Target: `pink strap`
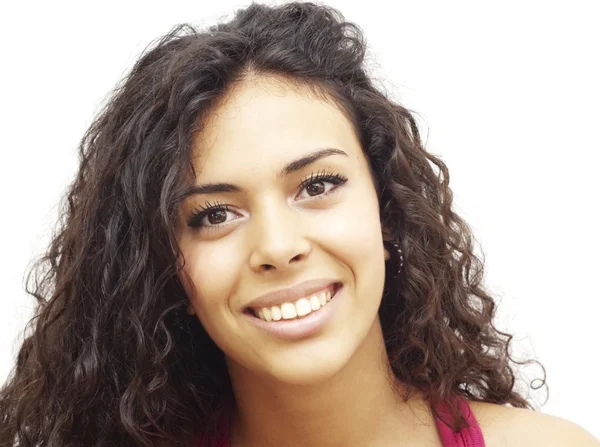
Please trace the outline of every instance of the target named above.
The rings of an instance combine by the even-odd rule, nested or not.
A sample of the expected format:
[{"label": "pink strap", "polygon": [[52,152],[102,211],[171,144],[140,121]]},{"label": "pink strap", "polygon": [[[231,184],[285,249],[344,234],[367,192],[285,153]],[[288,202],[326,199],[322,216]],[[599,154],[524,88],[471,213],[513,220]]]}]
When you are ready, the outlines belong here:
[{"label": "pink strap", "polygon": [[[458,402],[462,413],[466,418],[469,424],[469,428],[463,428],[459,433],[455,432],[443,421],[439,418],[436,419],[437,428],[444,447],[485,447],[485,443],[483,437],[480,427],[467,401],[459,398]],[[444,405],[439,405],[438,410],[442,416],[449,416],[447,409]]]}]

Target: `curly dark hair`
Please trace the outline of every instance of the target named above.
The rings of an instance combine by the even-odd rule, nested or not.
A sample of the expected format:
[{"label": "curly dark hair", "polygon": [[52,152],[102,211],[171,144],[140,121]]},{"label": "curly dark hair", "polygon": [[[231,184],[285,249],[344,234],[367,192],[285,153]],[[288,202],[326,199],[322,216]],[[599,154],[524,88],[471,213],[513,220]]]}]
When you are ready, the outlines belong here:
[{"label": "curly dark hair", "polygon": [[[359,26],[348,22],[337,10],[312,3],[290,3],[274,7],[255,4],[237,12],[231,20],[200,31],[190,24],[178,25],[148,48],[113,93],[79,143],[80,168],[64,199],[59,224],[48,250],[28,273],[27,290],[38,302],[15,366],[0,394],[0,446],[189,445],[198,433],[209,425],[232,392],[222,352],[207,335],[198,319],[185,314],[188,300],[177,275],[181,268],[175,227],[182,194],[194,179],[190,143],[211,109],[228,90],[250,74],[276,75],[339,106],[353,123],[372,172],[377,191],[385,243],[399,243],[404,253],[404,270],[396,277],[397,261],[388,263],[383,299],[379,313],[392,370],[399,381],[423,392],[434,407],[455,397],[525,408],[533,406],[515,388],[515,361],[508,350],[512,337],[494,327],[495,303],[482,284],[484,263],[475,255],[470,227],[453,211],[447,166],[424,148],[413,113],[384,95],[366,72],[366,43]],[[454,406],[450,423],[456,430],[467,423]]]}]

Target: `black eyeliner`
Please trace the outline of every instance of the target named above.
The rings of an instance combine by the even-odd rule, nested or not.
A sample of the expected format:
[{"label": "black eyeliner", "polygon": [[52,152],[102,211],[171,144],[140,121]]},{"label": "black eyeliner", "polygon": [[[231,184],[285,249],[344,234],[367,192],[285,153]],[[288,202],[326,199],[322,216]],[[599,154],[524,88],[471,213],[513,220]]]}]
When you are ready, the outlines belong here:
[{"label": "black eyeliner", "polygon": [[331,171],[324,170],[322,171],[314,172],[312,173],[300,183],[298,189],[302,189],[313,183],[321,181],[326,181],[331,183],[337,186],[341,184],[346,183],[348,179],[340,174],[336,174]]},{"label": "black eyeliner", "polygon": [[205,202],[205,206],[201,206],[193,212],[189,219],[187,223],[189,227],[197,228],[201,227],[200,223],[204,217],[208,216],[211,212],[220,211],[230,211],[230,206],[217,201],[215,201],[212,205],[209,201]]},{"label": "black eyeliner", "polygon": [[[337,174],[329,170],[314,171],[300,183],[297,190],[301,191],[311,184],[319,182],[327,182],[333,184],[336,188],[312,198],[316,199],[325,197],[334,192],[338,189],[337,186],[345,184],[349,179],[341,174]],[[211,213],[217,211],[232,211],[231,206],[217,201],[213,203],[206,201],[205,206],[201,206],[193,212],[187,222],[187,226],[197,229],[211,229],[218,228],[221,224],[204,226],[200,224],[204,218]]]}]

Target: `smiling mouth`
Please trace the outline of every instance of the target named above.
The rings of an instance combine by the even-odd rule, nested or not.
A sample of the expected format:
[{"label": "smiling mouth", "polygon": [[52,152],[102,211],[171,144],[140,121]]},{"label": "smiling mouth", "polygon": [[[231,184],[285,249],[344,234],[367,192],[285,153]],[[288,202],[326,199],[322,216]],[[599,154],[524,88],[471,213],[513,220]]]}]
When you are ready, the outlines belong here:
[{"label": "smiling mouth", "polygon": [[336,295],[343,285],[340,283],[335,283],[330,287],[320,292],[304,297],[292,302],[286,302],[279,305],[271,306],[260,308],[247,308],[245,312],[267,322],[274,322],[284,320],[288,320],[301,319],[316,312],[327,305]]}]

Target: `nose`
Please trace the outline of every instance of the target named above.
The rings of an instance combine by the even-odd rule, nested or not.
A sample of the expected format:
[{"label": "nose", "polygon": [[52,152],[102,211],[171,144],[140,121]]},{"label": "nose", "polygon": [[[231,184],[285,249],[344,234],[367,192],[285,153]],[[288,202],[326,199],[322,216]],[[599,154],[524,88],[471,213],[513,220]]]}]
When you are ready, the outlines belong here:
[{"label": "nose", "polygon": [[250,236],[252,243],[252,250],[250,258],[250,267],[257,272],[263,272],[273,270],[284,271],[289,268],[302,264],[311,251],[311,244],[302,232],[301,222],[296,212],[286,204],[272,203],[253,215],[252,230]]}]

